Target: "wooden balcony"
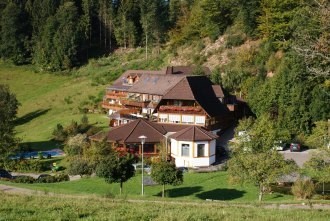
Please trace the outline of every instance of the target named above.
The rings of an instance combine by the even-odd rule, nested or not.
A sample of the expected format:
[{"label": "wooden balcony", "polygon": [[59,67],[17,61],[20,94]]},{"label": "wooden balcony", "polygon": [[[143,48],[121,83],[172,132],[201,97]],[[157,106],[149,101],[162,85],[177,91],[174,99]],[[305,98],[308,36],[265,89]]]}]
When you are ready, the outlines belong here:
[{"label": "wooden balcony", "polygon": [[116,111],[120,110],[124,108],[122,105],[116,104],[111,104],[108,102],[102,102],[102,108],[109,109]]},{"label": "wooden balcony", "polygon": [[202,112],[202,108],[201,107],[185,106],[176,106],[172,105],[168,106],[163,105],[159,107],[159,111],[164,112],[172,112],[189,113],[198,113]]},{"label": "wooden balcony", "polygon": [[138,101],[132,100],[122,99],[121,102],[123,105],[128,106],[143,108],[146,108],[150,102],[151,101]]},{"label": "wooden balcony", "polygon": [[119,93],[111,92],[107,92],[105,96],[107,99],[118,99],[126,97],[128,95],[125,93]]}]

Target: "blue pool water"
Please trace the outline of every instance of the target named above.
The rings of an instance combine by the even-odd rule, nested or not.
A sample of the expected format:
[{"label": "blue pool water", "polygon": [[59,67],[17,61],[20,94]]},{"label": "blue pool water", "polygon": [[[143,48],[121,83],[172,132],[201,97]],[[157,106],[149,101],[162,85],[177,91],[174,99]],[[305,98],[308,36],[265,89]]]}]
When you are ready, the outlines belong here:
[{"label": "blue pool water", "polygon": [[54,157],[63,156],[64,154],[64,152],[62,150],[58,149],[52,149],[54,150],[44,151],[38,151],[26,152],[18,154],[12,157],[12,159],[25,158],[23,159],[38,158],[38,153],[41,152],[44,158],[47,158],[49,156]]}]

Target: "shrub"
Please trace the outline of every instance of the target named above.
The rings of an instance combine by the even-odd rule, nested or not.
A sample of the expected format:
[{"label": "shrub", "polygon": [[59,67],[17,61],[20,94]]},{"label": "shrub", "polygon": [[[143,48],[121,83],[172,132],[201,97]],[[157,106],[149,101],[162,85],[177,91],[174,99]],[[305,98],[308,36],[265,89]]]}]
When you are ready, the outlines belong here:
[{"label": "shrub", "polygon": [[55,140],[60,141],[62,142],[66,140],[67,134],[62,125],[61,124],[57,124],[56,128],[54,129],[52,133],[54,141]]},{"label": "shrub", "polygon": [[68,174],[59,174],[55,176],[55,182],[58,182],[69,181],[70,179]]},{"label": "shrub", "polygon": [[29,176],[18,176],[14,178],[13,181],[13,182],[18,183],[29,183],[31,184],[35,182],[36,181],[33,177]]},{"label": "shrub", "polygon": [[245,40],[245,36],[241,34],[235,34],[231,35],[228,35],[226,39],[226,48],[236,47],[241,45],[243,44]]},{"label": "shrub", "polygon": [[315,186],[313,182],[314,181],[308,180],[298,179],[294,184],[292,187],[292,192],[295,197],[295,198],[304,200],[306,199],[310,199],[313,195],[315,192]]},{"label": "shrub", "polygon": [[47,176],[46,176],[38,178],[37,181],[39,183],[52,183],[56,182],[56,180],[54,176],[49,176],[51,175]]}]

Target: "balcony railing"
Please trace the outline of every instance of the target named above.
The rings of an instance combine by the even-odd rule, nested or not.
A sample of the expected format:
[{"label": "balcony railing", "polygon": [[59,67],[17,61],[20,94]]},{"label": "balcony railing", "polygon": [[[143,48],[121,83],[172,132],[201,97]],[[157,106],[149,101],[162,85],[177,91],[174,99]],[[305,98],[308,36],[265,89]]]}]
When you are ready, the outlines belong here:
[{"label": "balcony railing", "polygon": [[138,101],[132,100],[122,99],[121,102],[123,105],[136,107],[145,108],[147,107],[150,102],[151,101]]},{"label": "balcony railing", "polygon": [[119,93],[111,92],[107,92],[105,96],[106,98],[111,99],[116,99],[125,97],[128,95],[125,93]]},{"label": "balcony railing", "polygon": [[201,112],[202,110],[202,108],[200,107],[184,106],[173,106],[175,105],[168,106],[162,105],[162,107],[161,105],[159,109],[160,111],[173,112]]},{"label": "balcony railing", "polygon": [[102,108],[115,110],[116,111],[120,110],[124,108],[122,105],[116,104],[111,104],[107,102],[102,102]]}]

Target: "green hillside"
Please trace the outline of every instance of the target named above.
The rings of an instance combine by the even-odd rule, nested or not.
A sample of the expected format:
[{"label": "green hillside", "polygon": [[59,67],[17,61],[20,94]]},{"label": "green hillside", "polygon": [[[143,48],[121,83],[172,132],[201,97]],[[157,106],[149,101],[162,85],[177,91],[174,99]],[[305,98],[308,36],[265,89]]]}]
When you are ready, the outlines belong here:
[{"label": "green hillside", "polygon": [[[20,105],[18,111],[18,116],[16,129],[17,137],[21,138],[23,143],[28,142],[32,142],[32,147],[43,148],[51,148],[48,142],[51,138],[52,131],[58,123],[65,125],[70,124],[72,120],[80,121],[83,114],[79,109],[84,103],[88,102],[91,96],[97,97],[99,93],[104,93],[104,86],[92,86],[92,79],[85,76],[79,77],[71,76],[67,76],[63,74],[57,74],[39,73],[35,72],[32,66],[25,66],[17,67],[0,63],[0,80],[1,84],[7,84],[12,92],[16,95]],[[108,120],[103,113],[99,114],[89,114],[88,117],[90,122],[102,127],[107,127]]]}]

